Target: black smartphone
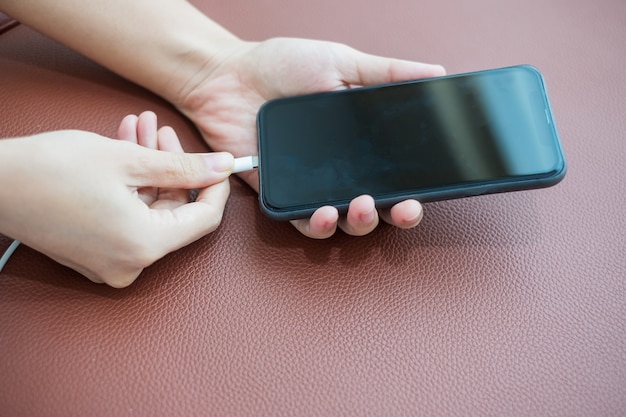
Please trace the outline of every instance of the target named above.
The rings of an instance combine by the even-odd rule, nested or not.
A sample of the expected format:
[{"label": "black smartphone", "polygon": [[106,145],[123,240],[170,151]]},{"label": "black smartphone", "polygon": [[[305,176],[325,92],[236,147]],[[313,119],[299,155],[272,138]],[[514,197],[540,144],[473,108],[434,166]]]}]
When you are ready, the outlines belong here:
[{"label": "black smartphone", "polygon": [[542,75],[533,66],[517,66],[442,77],[273,100],[263,105],[258,114],[260,201],[262,209],[271,218],[284,220],[309,217],[319,207],[330,205],[345,213],[352,198],[364,194],[372,195],[380,209],[409,198],[423,202],[552,186],[565,176],[566,165]]}]

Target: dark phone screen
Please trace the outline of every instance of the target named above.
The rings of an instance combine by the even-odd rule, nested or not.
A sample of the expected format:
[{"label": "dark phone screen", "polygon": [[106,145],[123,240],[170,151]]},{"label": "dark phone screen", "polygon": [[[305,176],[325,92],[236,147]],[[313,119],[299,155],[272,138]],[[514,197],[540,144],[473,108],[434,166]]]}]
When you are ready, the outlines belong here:
[{"label": "dark phone screen", "polygon": [[344,203],[361,194],[369,194],[381,198],[424,192],[429,190],[506,181],[512,178],[530,178],[555,174],[561,167],[560,149],[540,74],[532,67],[520,66],[415,82],[284,99],[269,103],[262,109],[259,119],[261,181],[266,204],[278,209],[312,205]]}]

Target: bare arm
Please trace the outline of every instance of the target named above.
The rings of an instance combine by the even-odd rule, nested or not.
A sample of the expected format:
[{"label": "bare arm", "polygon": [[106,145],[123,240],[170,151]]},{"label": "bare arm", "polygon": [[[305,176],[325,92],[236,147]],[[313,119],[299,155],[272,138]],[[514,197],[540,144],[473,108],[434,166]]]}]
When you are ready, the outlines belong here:
[{"label": "bare arm", "polygon": [[[138,116],[127,116],[120,125],[119,141],[82,131],[59,131],[15,139],[0,139],[0,224],[0,232],[20,241],[93,280],[117,287],[127,286],[149,265],[166,254],[186,245],[215,230],[220,222],[229,191],[228,177],[233,167],[232,155],[225,153],[183,154],[176,132],[166,126],[157,131],[157,119],[153,113],[147,112]],[[190,202],[188,189],[200,188],[196,201]]]},{"label": "bare arm", "polygon": [[234,35],[210,19],[185,0],[54,0],[0,0],[0,9],[11,16],[103,65],[122,76],[147,88],[173,102],[186,94],[185,87],[193,85],[194,77],[210,67],[215,59],[242,42]]},{"label": "bare arm", "polygon": [[[242,41],[183,0],[0,0],[0,9],[49,36],[71,47],[125,77],[151,90],[169,101],[194,122],[210,147],[217,151],[226,151],[236,156],[254,155],[258,152],[256,138],[256,113],[264,102],[272,98],[334,90],[344,88],[443,75],[445,71],[441,66],[368,55],[342,44],[300,39],[272,39],[259,43]],[[372,197],[362,196],[353,200],[347,215],[341,219],[335,207],[321,207],[310,219],[293,223],[303,234],[315,238],[325,238],[334,234],[337,227],[352,235],[363,235],[372,231],[379,223],[379,217],[398,227],[411,228],[418,224],[422,215],[421,205],[416,201],[406,201],[378,214]],[[258,191],[258,175],[253,171],[240,176],[252,187]]]}]

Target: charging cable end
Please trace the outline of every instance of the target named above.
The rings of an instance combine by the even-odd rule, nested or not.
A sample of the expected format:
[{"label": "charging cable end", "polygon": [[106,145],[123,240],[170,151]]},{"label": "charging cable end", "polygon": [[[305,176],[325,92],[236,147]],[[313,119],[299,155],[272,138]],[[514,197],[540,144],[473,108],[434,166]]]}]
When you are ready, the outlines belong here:
[{"label": "charging cable end", "polygon": [[234,167],[232,173],[234,174],[242,172],[251,170],[258,167],[258,156],[247,156],[243,157],[235,158],[234,163]]}]

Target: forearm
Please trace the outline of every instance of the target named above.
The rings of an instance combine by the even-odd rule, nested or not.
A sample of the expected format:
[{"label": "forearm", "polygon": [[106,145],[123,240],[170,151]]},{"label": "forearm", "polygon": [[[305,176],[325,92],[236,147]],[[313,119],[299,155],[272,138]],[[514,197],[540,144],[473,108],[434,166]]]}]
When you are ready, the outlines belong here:
[{"label": "forearm", "polygon": [[56,40],[72,48],[124,77],[145,87],[173,102],[185,95],[184,89],[193,84],[196,75],[210,69],[220,57],[239,43],[238,38],[208,18],[185,0],[0,0],[0,10]]}]

